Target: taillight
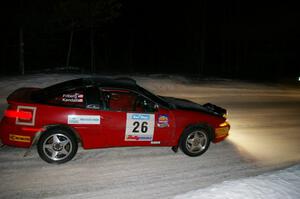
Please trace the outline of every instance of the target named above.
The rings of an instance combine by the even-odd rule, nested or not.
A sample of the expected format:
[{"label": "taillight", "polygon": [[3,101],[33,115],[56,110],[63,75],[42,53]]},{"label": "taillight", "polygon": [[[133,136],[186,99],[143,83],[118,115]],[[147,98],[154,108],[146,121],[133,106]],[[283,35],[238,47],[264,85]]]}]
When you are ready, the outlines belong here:
[{"label": "taillight", "polygon": [[34,126],[35,124],[36,107],[26,106],[17,106],[16,109],[18,110],[12,109],[11,109],[12,107],[6,110],[4,116],[10,118],[14,118],[16,119],[16,123],[17,125],[21,125]]},{"label": "taillight", "polygon": [[8,117],[13,118],[17,118],[23,120],[32,120],[32,112],[23,111],[19,110],[6,110],[5,112],[5,116]]}]

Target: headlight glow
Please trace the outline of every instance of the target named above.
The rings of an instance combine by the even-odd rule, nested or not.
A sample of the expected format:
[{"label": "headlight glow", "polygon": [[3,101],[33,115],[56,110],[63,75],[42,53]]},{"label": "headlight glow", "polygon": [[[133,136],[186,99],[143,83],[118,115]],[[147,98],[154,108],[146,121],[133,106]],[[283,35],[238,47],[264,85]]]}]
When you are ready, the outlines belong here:
[{"label": "headlight glow", "polygon": [[229,124],[226,120],[226,122],[224,122],[219,125],[220,127],[224,127],[229,126]]}]

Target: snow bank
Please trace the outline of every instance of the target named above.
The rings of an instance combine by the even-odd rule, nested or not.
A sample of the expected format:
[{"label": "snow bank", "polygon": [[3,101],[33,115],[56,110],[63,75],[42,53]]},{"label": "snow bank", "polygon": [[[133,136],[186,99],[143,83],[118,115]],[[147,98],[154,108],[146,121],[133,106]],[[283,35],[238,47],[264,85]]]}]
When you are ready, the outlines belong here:
[{"label": "snow bank", "polygon": [[300,164],[289,168],[271,173],[261,175],[254,177],[247,178],[236,180],[226,181],[220,184],[213,185],[206,188],[193,191],[189,192],[185,194],[176,196],[174,199],[211,199],[226,199],[255,198],[268,198],[272,199],[293,198],[300,198]]}]

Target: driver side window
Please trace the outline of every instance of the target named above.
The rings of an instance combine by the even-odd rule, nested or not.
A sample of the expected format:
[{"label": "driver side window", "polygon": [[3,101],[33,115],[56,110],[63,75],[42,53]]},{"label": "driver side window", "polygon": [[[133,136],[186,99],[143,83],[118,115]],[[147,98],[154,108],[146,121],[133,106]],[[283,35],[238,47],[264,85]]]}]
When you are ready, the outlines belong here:
[{"label": "driver side window", "polygon": [[144,97],[139,95],[136,93],[126,90],[104,90],[102,91],[104,98],[104,102],[107,110],[115,111],[136,112],[154,112],[154,103]]},{"label": "driver side window", "polygon": [[129,92],[123,91],[109,91],[111,92],[106,92],[104,96],[105,96],[106,106],[110,109],[108,110],[117,111],[133,111],[134,103],[136,96]]}]

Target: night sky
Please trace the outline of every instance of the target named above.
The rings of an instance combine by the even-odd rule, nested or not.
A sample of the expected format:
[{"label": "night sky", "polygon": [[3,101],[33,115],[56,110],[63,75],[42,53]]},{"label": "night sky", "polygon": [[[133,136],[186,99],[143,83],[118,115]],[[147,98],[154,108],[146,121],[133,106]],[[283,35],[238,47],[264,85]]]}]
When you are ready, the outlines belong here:
[{"label": "night sky", "polygon": [[[300,13],[296,3],[284,1],[241,1],[237,0],[215,1],[202,0],[194,1],[153,1],[89,0],[85,1],[75,0],[60,1],[56,0],[36,1],[11,1],[2,6],[0,63],[2,75],[9,74],[19,74],[23,71],[19,68],[24,64],[25,74],[43,70],[69,66],[74,70],[87,73],[144,73],[184,74],[189,75],[260,79],[279,79],[285,77],[297,78],[300,74]],[[73,36],[71,46],[70,42],[71,32]],[[23,48],[20,47],[21,40],[24,44]]]}]

